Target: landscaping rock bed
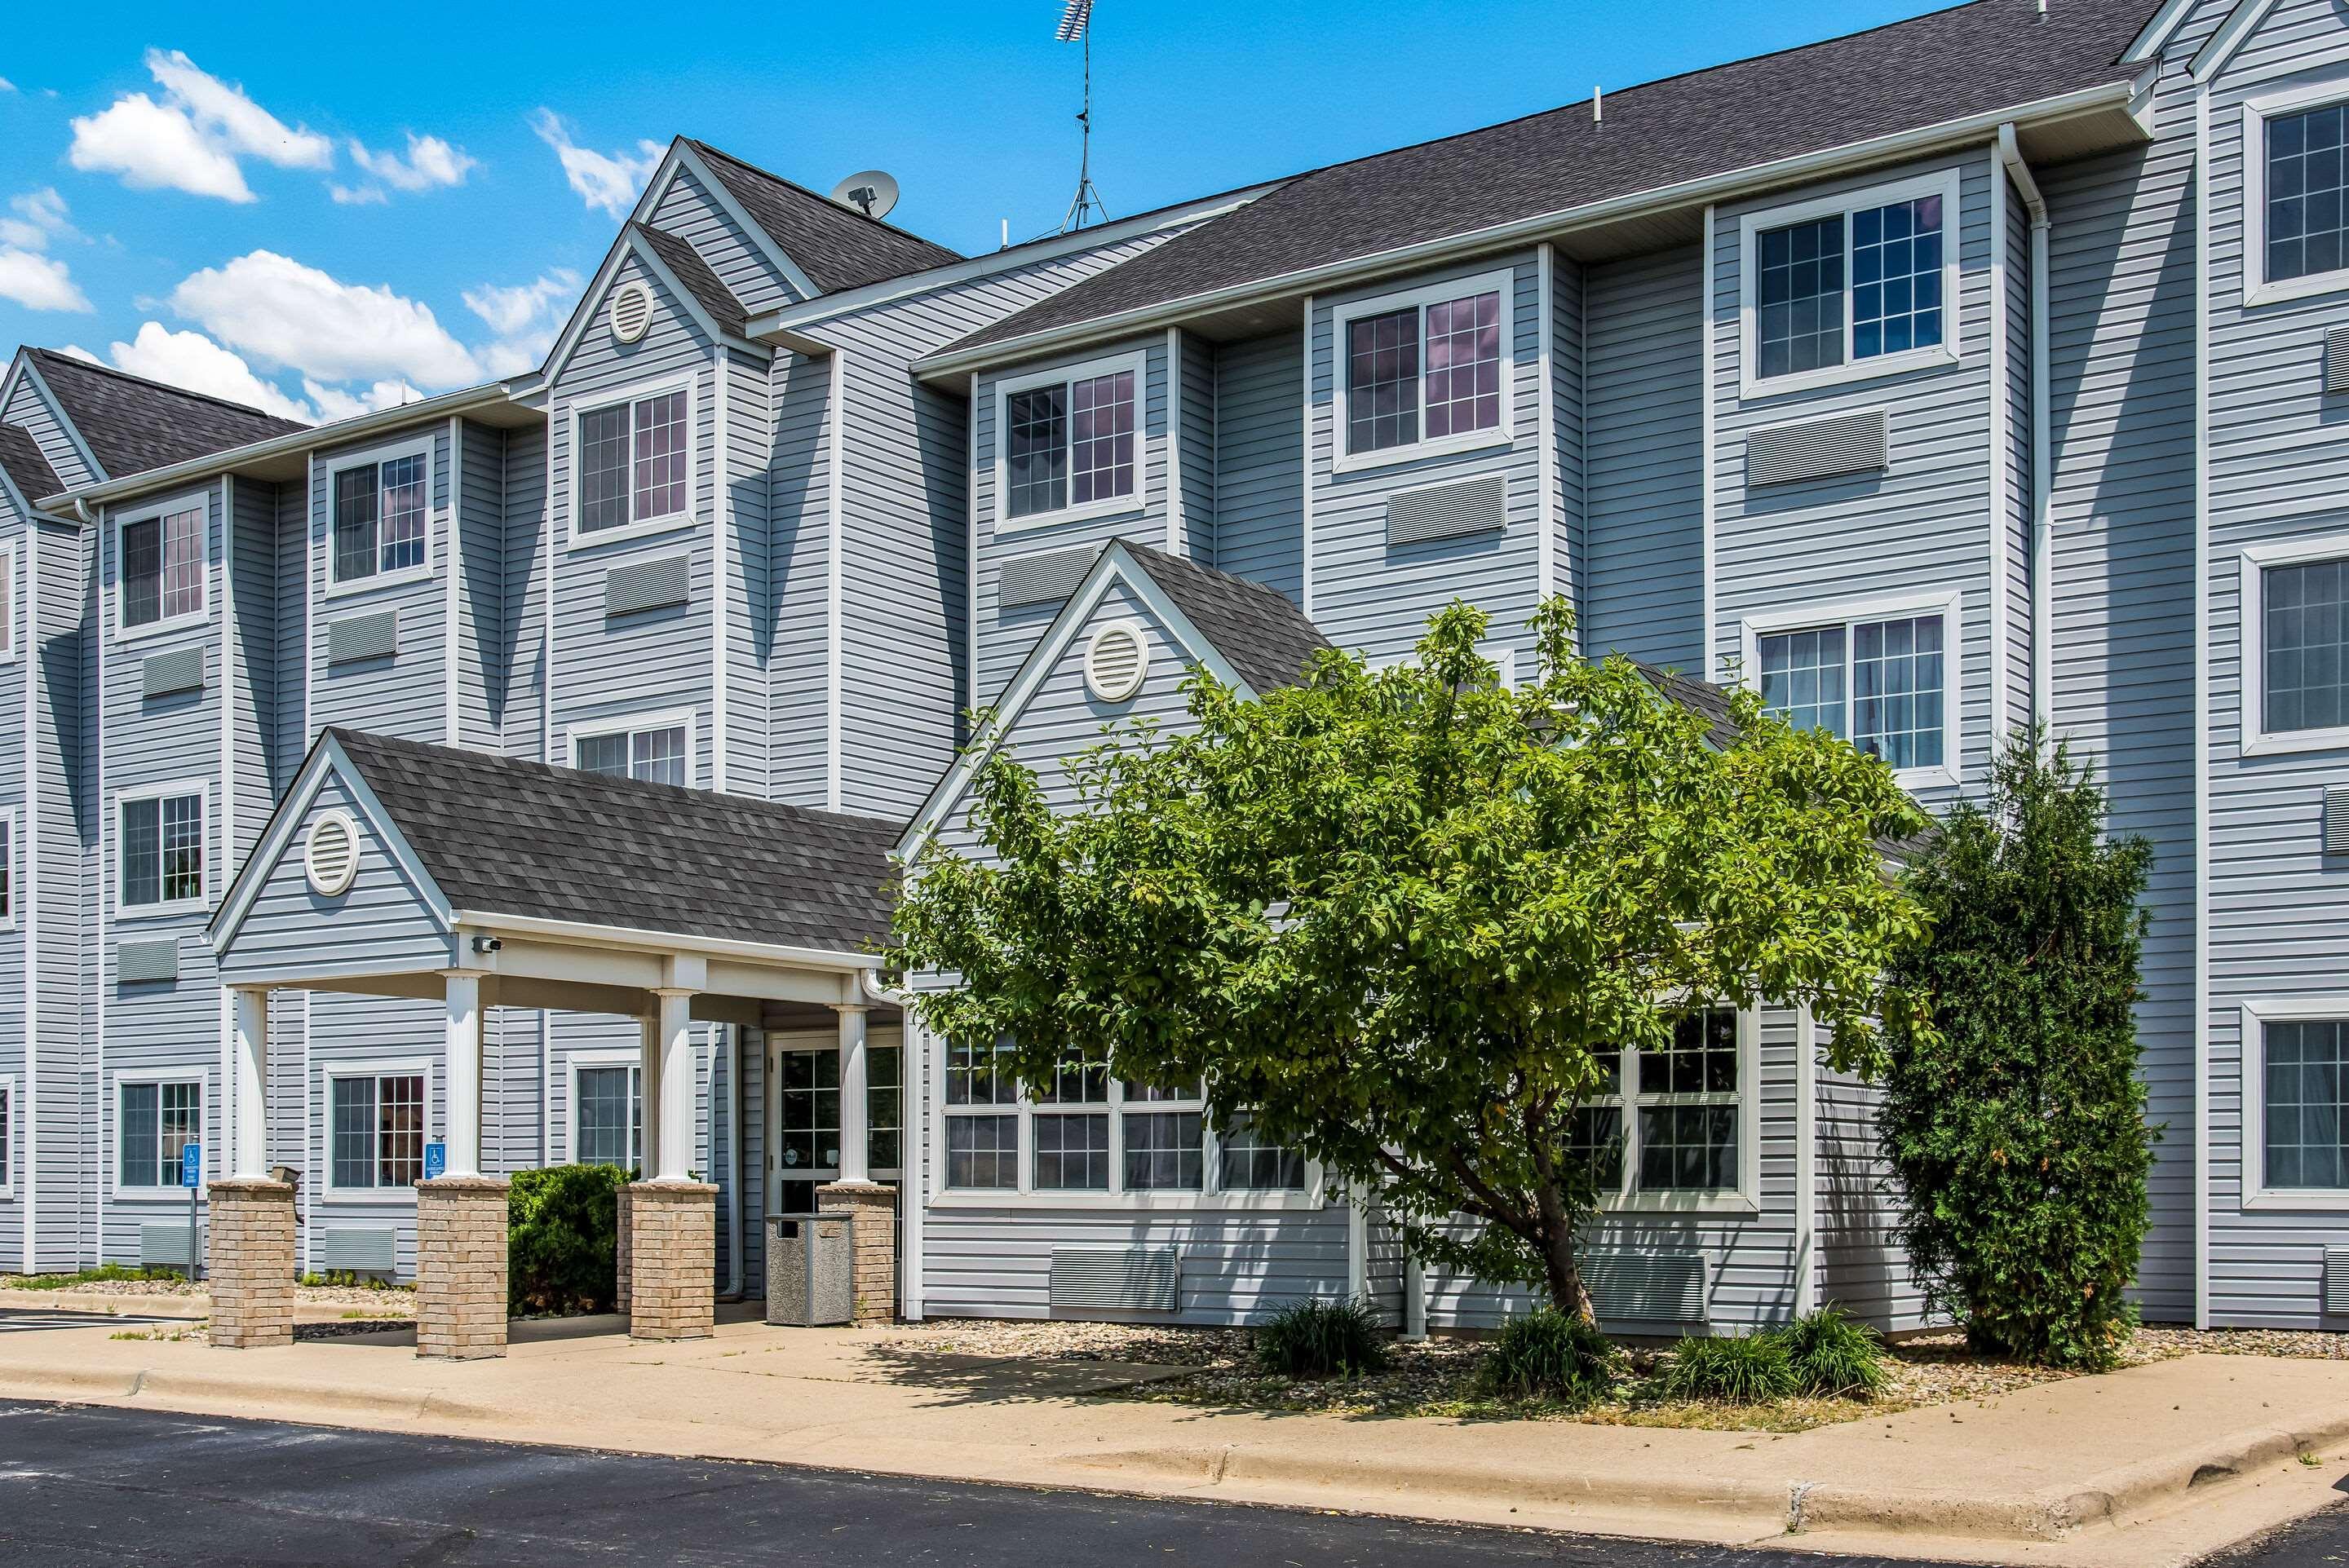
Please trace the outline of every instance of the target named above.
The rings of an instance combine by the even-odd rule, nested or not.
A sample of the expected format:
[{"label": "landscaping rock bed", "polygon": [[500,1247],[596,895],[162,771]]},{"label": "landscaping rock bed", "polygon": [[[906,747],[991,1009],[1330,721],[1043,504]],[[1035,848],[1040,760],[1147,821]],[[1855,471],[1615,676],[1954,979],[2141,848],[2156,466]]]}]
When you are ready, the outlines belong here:
[{"label": "landscaping rock bed", "polygon": [[[166,1279],[97,1279],[29,1287],[11,1280],[0,1280],[0,1305],[25,1310],[38,1310],[60,1290],[69,1290],[77,1295],[137,1297],[181,1297],[207,1294],[208,1285],[174,1277]],[[406,1318],[413,1315],[414,1291],[408,1286],[298,1285],[295,1294],[297,1304],[315,1306],[367,1307],[381,1316]]]}]

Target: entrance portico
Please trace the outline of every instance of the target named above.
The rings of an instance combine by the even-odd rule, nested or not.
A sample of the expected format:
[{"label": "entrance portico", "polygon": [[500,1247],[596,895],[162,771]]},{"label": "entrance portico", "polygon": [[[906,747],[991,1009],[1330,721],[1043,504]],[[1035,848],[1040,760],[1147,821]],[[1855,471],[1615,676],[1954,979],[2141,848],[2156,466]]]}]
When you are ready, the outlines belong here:
[{"label": "entrance portico", "polygon": [[258,1326],[219,1343],[274,1343],[291,1334],[293,1188],[269,1177],[267,1120],[272,993],[326,992],[437,1001],[443,1015],[440,1172],[416,1184],[419,1354],[462,1357],[503,1354],[506,1314],[506,1181],[484,1157],[484,1018],[499,1007],[615,1016],[640,1020],[641,1177],[626,1193],[626,1308],[636,1337],[692,1338],[711,1331],[719,1171],[695,1171],[698,1083],[695,1025],[717,1025],[722,1043],[778,1016],[831,1019],[838,1035],[842,1109],[839,1181],[824,1191],[856,1209],[860,1277],[880,1265],[876,1315],[887,1316],[895,1274],[894,1190],[867,1181],[864,1082],[868,1018],[895,1009],[874,982],[890,903],[892,824],[331,729],[320,738],[212,925],[222,980],[234,993],[230,1176],[215,1187],[214,1273]]}]

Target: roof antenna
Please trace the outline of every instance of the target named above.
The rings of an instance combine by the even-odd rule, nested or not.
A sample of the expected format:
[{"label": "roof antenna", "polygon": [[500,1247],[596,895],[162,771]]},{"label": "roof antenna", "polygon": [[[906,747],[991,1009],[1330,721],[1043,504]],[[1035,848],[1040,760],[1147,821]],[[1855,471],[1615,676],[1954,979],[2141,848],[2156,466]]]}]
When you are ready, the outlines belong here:
[{"label": "roof antenna", "polygon": [[1598,124],[1603,122],[1603,103],[1600,88],[1595,83],[1592,98],[1593,123]]},{"label": "roof antenna", "polygon": [[1064,13],[1055,32],[1058,42],[1080,41],[1083,46],[1083,105],[1077,119],[1081,127],[1081,141],[1080,181],[1059,232],[1065,234],[1081,229],[1097,213],[1105,220],[1106,208],[1090,178],[1091,92],[1090,19],[1094,0],[1066,0]]}]

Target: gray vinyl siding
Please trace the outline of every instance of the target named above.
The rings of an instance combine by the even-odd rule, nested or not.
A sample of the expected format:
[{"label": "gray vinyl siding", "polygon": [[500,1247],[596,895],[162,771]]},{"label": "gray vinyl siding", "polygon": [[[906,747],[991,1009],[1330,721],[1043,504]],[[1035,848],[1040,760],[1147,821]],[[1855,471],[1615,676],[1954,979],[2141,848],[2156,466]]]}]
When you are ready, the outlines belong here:
[{"label": "gray vinyl siding", "polygon": [[96,604],[92,553],[98,531],[36,522],[31,528],[32,665],[39,707],[27,738],[30,753],[26,789],[35,799],[21,823],[29,899],[24,918],[39,982],[28,999],[33,1024],[18,1088],[19,1212],[36,1225],[36,1244],[26,1247],[19,1231],[16,1256],[38,1269],[70,1268],[96,1254],[97,1166],[94,1001],[87,957],[92,950],[95,899],[88,850],[95,841],[98,813],[87,764],[95,732],[91,660]]},{"label": "gray vinyl siding", "polygon": [[1695,675],[1702,668],[1702,377],[1700,326],[1702,257],[1696,246],[1590,266],[1584,273],[1583,306],[1588,315],[1587,566],[1578,585],[1582,647],[1593,655],[1615,652]]},{"label": "gray vinyl siding", "polygon": [[458,424],[457,500],[453,513],[457,546],[455,570],[443,575],[455,595],[456,723],[448,743],[492,753],[502,748],[499,724],[506,679],[505,501],[507,431],[462,420]]},{"label": "gray vinyl siding", "polygon": [[1897,1240],[1900,1207],[1876,1131],[1881,1088],[1821,1067],[1817,1089],[1816,1222],[1817,1297],[1821,1304],[1837,1305],[1884,1331],[1897,1333],[1927,1324],[1922,1292],[1911,1276],[1905,1251]]},{"label": "gray vinyl siding", "polygon": [[224,889],[242,867],[264,826],[277,796],[272,757],[277,720],[278,589],[276,557],[280,487],[262,481],[237,478],[230,481],[233,508],[233,551],[225,657],[229,674],[222,686],[233,709],[228,741],[234,761],[235,783],[227,809],[231,847],[219,884]]},{"label": "gray vinyl siding", "polygon": [[[457,576],[450,564],[450,521],[455,485],[450,421],[443,420],[320,452],[311,463],[308,580],[313,614],[307,652],[311,712],[306,715],[305,743],[326,727],[336,726],[433,743],[447,740],[446,703],[450,667],[445,596]],[[426,443],[429,454],[428,574],[377,585],[363,578],[351,584],[334,583],[334,475],[342,469],[419,442]],[[397,653],[391,657],[336,664],[329,660],[334,622],[389,614],[397,618]]]},{"label": "gray vinyl siding", "polygon": [[2260,717],[2244,709],[2246,670],[2263,650],[2256,607],[2257,566],[2242,558],[2244,548],[2349,535],[2349,446],[2339,399],[2323,390],[2325,332],[2349,324],[2349,301],[2339,292],[2246,306],[2244,287],[2263,278],[2261,259],[2246,253],[2244,162],[2264,150],[2244,144],[2243,101],[2316,80],[2342,80],[2349,38],[2333,6],[2283,0],[2217,73],[2210,92],[2209,533],[2209,1070],[2211,1215],[2209,1305],[2213,1322],[2302,1328],[2344,1326],[2320,1311],[2323,1247],[2349,1244],[2349,1214],[2271,1195],[2256,1212],[2246,1203],[2261,1173],[2265,1150],[2246,1144],[2242,1097],[2258,1090],[2241,1006],[2249,1001],[2336,1003],[2344,998],[2342,933],[2349,916],[2349,864],[2321,849],[2324,789],[2349,781],[2349,748],[2332,746],[2247,756]]},{"label": "gray vinyl siding", "polygon": [[728,212],[690,169],[681,169],[655,208],[650,225],[680,237],[693,247],[746,310],[755,313],[794,302],[798,294],[753,235]]},{"label": "gray vinyl siding", "polygon": [[547,634],[544,567],[551,520],[547,508],[549,441],[544,425],[507,431],[503,465],[502,538],[501,618],[495,667],[504,674],[497,710],[497,731],[504,754],[544,760],[549,756],[542,698],[545,688]]},{"label": "gray vinyl siding", "polygon": [[[403,871],[388,841],[341,776],[329,772],[252,899],[225,975],[230,984],[254,977],[255,954],[266,978],[326,977],[360,969],[385,974],[438,971],[452,965],[451,938],[429,915],[423,900],[429,892]],[[347,813],[357,826],[360,847],[357,872],[349,891],[331,899],[318,894],[308,883],[301,848],[312,823],[332,810]],[[445,1043],[436,1038],[435,1055]]]},{"label": "gray vinyl siding", "polygon": [[1300,335],[1294,331],[1217,346],[1216,366],[1215,567],[1264,583],[1302,604],[1303,378]]},{"label": "gray vinyl siding", "polygon": [[1216,481],[1216,346],[1211,341],[1180,331],[1174,334],[1177,409],[1173,427],[1180,483],[1176,488],[1180,527],[1168,541],[1170,548],[1187,558],[1212,562],[1215,555]]},{"label": "gray vinyl siding", "polygon": [[[1405,655],[1424,633],[1427,621],[1454,599],[1466,600],[1490,616],[1489,644],[1518,650],[1521,667],[1530,670],[1531,639],[1526,626],[1538,598],[1540,329],[1537,262],[1528,252],[1388,281],[1340,295],[1314,297],[1313,339],[1310,562],[1308,612],[1335,645],[1379,659]],[[1344,356],[1332,347],[1334,312],[1342,304],[1496,271],[1510,273],[1513,313],[1505,371],[1513,395],[1508,445],[1333,472],[1332,453],[1342,449]],[[1396,493],[1491,473],[1506,480],[1506,528],[1499,531],[1391,547],[1386,537],[1388,502]]]},{"label": "gray vinyl siding", "polygon": [[2002,397],[2006,472],[2006,499],[1998,547],[2005,552],[2007,659],[2000,676],[2005,691],[2004,724],[1996,727],[1993,739],[2032,720],[2033,650],[2036,637],[2031,548],[2033,486],[2030,231],[2028,211],[2002,170],[1992,177],[2005,192],[2007,221],[2005,239],[2006,291],[2005,301],[2006,377]]},{"label": "gray vinyl siding", "polygon": [[25,632],[31,598],[29,555],[38,549],[32,520],[0,495],[0,547],[12,552],[11,594],[5,606],[7,643],[0,648],[0,813],[5,813],[10,830],[5,863],[8,898],[5,919],[0,921],[0,996],[19,1000],[20,1006],[0,1008],[0,1078],[10,1085],[7,1125],[0,1140],[0,1269],[22,1266],[24,1202],[19,1186],[25,1169],[19,1158],[28,1034],[38,1026],[32,988],[34,929],[28,918],[28,878],[38,872],[25,847],[27,824],[28,747],[37,745],[33,708],[26,699],[37,689],[32,650],[38,642]]},{"label": "gray vinyl siding", "polygon": [[1551,483],[1551,565],[1541,593],[1566,595],[1571,603],[1578,603],[1587,552],[1586,346],[1588,325],[1584,309],[1585,268],[1578,260],[1553,253],[1549,295],[1551,380],[1550,407],[1555,477]]},{"label": "gray vinyl siding", "polygon": [[817,809],[827,804],[829,782],[827,737],[831,629],[827,595],[831,532],[831,360],[780,351],[775,357],[771,400],[774,455],[769,480],[771,533],[769,553],[769,589],[761,617],[768,644],[768,770],[774,799]]},{"label": "gray vinyl siding", "polygon": [[769,670],[774,649],[771,617],[762,613],[772,593],[773,532],[771,511],[772,415],[770,404],[772,377],[766,358],[728,347],[720,353],[720,373],[726,377],[725,489],[719,518],[727,576],[722,610],[727,617],[725,686],[728,699],[725,735],[720,738],[729,790],[761,798],[771,798]]}]

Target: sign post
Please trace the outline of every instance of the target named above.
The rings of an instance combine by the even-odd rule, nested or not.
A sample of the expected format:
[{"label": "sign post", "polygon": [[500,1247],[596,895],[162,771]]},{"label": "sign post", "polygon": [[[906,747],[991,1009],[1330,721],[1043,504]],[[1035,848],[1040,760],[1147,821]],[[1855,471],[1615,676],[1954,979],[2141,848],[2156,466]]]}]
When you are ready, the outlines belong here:
[{"label": "sign post", "polygon": [[189,1245],[187,1277],[191,1284],[198,1280],[201,1259],[198,1203],[202,1177],[202,1153],[201,1142],[190,1141],[182,1146],[180,1178],[181,1184],[189,1192]]}]

